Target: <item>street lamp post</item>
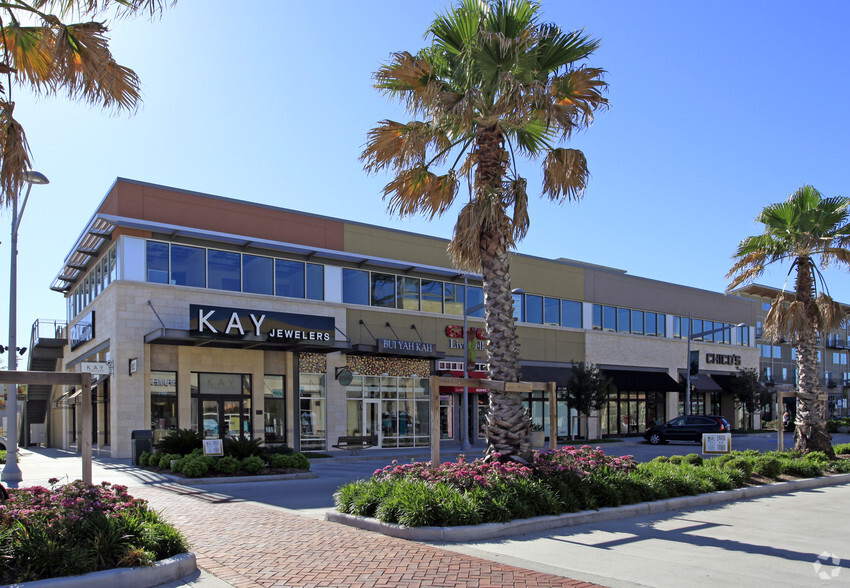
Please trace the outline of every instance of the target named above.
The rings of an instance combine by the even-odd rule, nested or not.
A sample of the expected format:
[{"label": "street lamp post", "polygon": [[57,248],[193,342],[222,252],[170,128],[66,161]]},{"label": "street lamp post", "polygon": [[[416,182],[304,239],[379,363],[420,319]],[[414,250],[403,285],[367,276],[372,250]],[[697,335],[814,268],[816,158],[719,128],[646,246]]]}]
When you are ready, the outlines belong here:
[{"label": "street lamp post", "polygon": [[[48,178],[37,171],[26,171],[24,177],[25,181],[28,185],[19,213],[18,208],[18,194],[12,199],[11,252],[10,273],[9,320],[9,344],[10,354],[8,371],[16,371],[17,366],[16,307],[17,266],[17,243],[18,231],[31,189],[33,184],[49,184]],[[7,422],[6,432],[7,444],[6,463],[0,476],[0,480],[15,488],[22,479],[22,474],[17,462],[18,445],[17,408],[17,388],[14,384],[13,389],[7,396],[6,412]]]},{"label": "street lamp post", "polygon": [[[468,332],[468,314],[469,310],[467,306],[468,300],[468,278],[464,276],[463,316],[463,337],[464,342],[463,365],[463,379],[468,378],[469,367],[468,362],[470,339]],[[465,384],[463,388],[462,399],[461,430],[460,443],[461,451],[467,451],[472,448],[469,439],[469,417],[468,412],[469,400],[468,388]],[[477,346],[477,340],[473,343]]]},{"label": "street lamp post", "polygon": [[690,364],[691,348],[691,341],[693,338],[724,331],[736,327],[741,327],[746,326],[746,323],[739,323],[735,325],[730,325],[696,333],[691,333],[691,327],[692,323],[690,313],[688,317],[687,355],[686,370],[686,395],[684,411],[685,416],[690,414],[691,396],[691,368]]}]

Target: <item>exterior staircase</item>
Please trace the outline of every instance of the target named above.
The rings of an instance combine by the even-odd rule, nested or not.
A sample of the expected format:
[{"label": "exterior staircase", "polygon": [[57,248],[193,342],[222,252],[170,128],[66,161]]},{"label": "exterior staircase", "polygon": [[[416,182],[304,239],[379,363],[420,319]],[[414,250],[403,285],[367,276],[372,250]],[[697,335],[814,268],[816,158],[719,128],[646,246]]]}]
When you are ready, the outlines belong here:
[{"label": "exterior staircase", "polygon": [[[67,324],[63,321],[44,319],[38,319],[34,323],[32,328],[28,358],[28,370],[54,372],[60,369],[59,361],[63,358],[64,348],[67,343]],[[46,428],[52,385],[28,385],[26,400],[23,404],[22,417],[22,424],[19,428],[18,443],[25,447],[31,444],[30,433],[30,425],[35,424],[43,424]]]}]

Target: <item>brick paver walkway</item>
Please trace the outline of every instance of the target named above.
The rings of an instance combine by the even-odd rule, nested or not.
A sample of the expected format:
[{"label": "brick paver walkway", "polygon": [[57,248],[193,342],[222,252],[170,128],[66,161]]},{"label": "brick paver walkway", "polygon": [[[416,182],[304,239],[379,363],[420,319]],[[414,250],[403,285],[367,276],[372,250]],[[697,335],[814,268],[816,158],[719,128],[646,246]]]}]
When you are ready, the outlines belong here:
[{"label": "brick paver walkway", "polygon": [[593,584],[496,563],[409,541],[238,501],[200,489],[174,485],[131,487],[132,495],[146,500],[185,533],[201,568],[238,588],[279,586],[304,587],[360,587],[383,586],[426,587],[491,587],[520,586],[537,587],[560,586],[592,588]]}]

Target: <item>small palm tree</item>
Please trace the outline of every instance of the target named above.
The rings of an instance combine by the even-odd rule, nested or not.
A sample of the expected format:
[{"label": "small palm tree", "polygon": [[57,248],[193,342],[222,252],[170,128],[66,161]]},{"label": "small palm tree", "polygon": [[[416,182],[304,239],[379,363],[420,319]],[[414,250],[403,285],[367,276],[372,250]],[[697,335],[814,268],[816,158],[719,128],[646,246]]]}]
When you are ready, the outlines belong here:
[{"label": "small palm tree", "polygon": [[[817,190],[807,185],[799,189],[783,202],[765,207],[756,220],[764,225],[764,233],[744,239],[739,245],[735,256],[738,260],[726,276],[731,279],[730,290],[761,275],[767,265],[777,262],[791,261],[790,273],[795,271],[795,287],[793,292],[782,291],[773,302],[765,318],[763,332],[766,339],[791,341],[797,352],[798,378],[797,408],[795,437],[797,450],[805,451],[821,451],[833,456],[831,440],[826,423],[826,399],[821,396],[818,353],[816,348],[818,333],[825,335],[839,326],[845,315],[840,306],[828,296],[820,269],[832,264],[847,266],[850,262],[850,229],[848,211],[850,199],[843,197],[823,198]],[[823,287],[818,291],[819,281]]]},{"label": "small palm tree", "polygon": [[[462,0],[451,10],[435,19],[427,33],[432,43],[416,55],[400,51],[375,74],[377,88],[402,101],[415,120],[403,123],[385,119],[369,133],[362,159],[368,172],[390,171],[394,178],[383,188],[390,212],[403,216],[422,214],[431,218],[445,214],[456,201],[460,180],[465,177],[470,188],[469,198],[460,211],[448,252],[458,269],[483,273],[489,373],[491,379],[515,383],[520,377],[519,349],[515,330],[508,253],[529,229],[526,179],[518,174],[516,157],[542,158],[543,195],[557,203],[582,197],[589,176],[583,152],[558,146],[589,124],[596,110],[607,106],[602,70],[582,64],[599,45],[581,32],[566,33],[553,24],[539,22],[539,4],[528,0]],[[487,427],[488,457],[497,452],[507,459],[529,454],[530,420],[525,416],[520,394],[491,390]]]},{"label": "small palm tree", "polygon": [[151,16],[158,15],[166,4],[174,4],[176,0],[16,0],[12,2],[0,2],[0,50],[0,76],[5,75],[7,83],[0,82],[0,203],[8,205],[18,194],[30,165],[30,152],[23,126],[14,117],[13,84],[26,85],[38,95],[56,95],[65,91],[70,100],[80,100],[106,108],[134,111],[141,101],[138,77],[132,70],[115,62],[109,50],[106,24],[94,20],[73,24],[63,23],[66,18],[95,18],[110,10],[117,17],[146,13]]}]

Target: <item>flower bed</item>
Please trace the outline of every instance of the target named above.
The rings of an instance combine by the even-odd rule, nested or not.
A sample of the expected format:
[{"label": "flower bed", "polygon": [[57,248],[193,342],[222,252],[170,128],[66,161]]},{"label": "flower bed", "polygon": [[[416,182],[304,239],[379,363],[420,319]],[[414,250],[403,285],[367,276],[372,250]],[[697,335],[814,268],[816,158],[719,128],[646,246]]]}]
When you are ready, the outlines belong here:
[{"label": "flower bed", "polygon": [[96,486],[83,484],[80,480],[56,487],[57,480],[51,479],[51,488],[35,487],[9,490],[9,499],[0,507],[0,582],[6,584],[87,573],[106,569],[152,565],[157,561],[188,551],[188,544],[180,532],[149,508],[146,501],[129,496],[126,487],[105,482]]},{"label": "flower bed", "polygon": [[[338,512],[411,527],[472,525],[595,509],[730,489],[777,480],[850,472],[850,459],[831,461],[822,453],[812,453],[804,457],[795,451],[760,453],[756,451],[734,452],[730,455],[706,460],[697,454],[658,459],[638,465],[631,456],[619,457],[607,456],[599,447],[569,447],[536,453],[533,464],[468,462],[461,457],[457,463],[446,463],[431,469],[430,463],[392,464],[375,471],[372,477],[342,486],[334,496]],[[835,447],[837,454],[850,453],[849,445]]]}]

